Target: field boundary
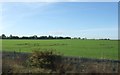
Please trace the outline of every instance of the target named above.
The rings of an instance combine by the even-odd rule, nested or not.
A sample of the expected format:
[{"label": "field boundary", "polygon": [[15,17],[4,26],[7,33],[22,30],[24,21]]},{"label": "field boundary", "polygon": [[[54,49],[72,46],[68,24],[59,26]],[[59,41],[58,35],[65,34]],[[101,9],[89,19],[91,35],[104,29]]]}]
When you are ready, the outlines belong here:
[{"label": "field boundary", "polygon": [[[95,62],[93,61],[98,62],[107,62],[120,63],[120,60],[115,60],[107,59],[103,59],[89,58],[82,57],[68,56],[62,56],[62,60],[64,61],[77,62],[87,62],[88,61]],[[24,58],[22,57],[28,58],[26,57],[32,54],[30,53],[16,52],[2,52],[2,56],[3,58],[7,56],[12,57],[14,58],[18,56],[22,58]]]}]

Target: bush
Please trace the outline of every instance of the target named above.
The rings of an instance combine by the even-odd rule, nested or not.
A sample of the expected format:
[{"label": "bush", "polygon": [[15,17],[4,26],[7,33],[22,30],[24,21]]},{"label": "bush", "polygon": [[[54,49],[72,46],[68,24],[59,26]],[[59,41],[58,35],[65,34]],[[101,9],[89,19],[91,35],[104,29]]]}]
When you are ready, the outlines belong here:
[{"label": "bush", "polygon": [[34,51],[28,60],[28,65],[31,67],[41,68],[55,70],[56,69],[56,65],[58,65],[55,63],[59,62],[60,64],[61,59],[61,55],[57,53],[56,53],[53,51]]}]

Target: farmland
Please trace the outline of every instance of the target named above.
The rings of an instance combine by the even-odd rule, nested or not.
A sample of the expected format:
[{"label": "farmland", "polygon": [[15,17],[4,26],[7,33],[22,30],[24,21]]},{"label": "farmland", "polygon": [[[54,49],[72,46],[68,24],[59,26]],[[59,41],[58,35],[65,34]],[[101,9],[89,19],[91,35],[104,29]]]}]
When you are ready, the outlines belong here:
[{"label": "farmland", "polygon": [[4,40],[6,39],[2,40],[2,50],[5,51],[11,51],[24,52],[28,52],[28,53],[33,51],[34,50],[56,50],[54,51],[62,53],[65,56],[69,56],[84,57],[91,58],[106,59],[118,59],[118,41],[116,40],[84,40],[72,39],[66,40],[68,39],[64,40]]}]

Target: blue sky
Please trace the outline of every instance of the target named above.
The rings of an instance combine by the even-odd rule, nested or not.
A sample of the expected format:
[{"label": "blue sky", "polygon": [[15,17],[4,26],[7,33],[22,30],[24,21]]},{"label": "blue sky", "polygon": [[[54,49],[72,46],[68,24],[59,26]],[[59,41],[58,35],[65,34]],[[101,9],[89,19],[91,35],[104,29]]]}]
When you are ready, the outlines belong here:
[{"label": "blue sky", "polygon": [[15,3],[2,3],[2,24],[0,30],[2,31],[1,34],[3,33],[7,35],[8,37],[11,33],[12,35],[25,36],[37,35],[39,36],[43,35],[62,36],[78,37],[97,38],[106,38],[117,39],[118,37],[118,3],[116,2],[55,2],[41,3],[43,2],[37,3],[17,3],[13,2]]}]

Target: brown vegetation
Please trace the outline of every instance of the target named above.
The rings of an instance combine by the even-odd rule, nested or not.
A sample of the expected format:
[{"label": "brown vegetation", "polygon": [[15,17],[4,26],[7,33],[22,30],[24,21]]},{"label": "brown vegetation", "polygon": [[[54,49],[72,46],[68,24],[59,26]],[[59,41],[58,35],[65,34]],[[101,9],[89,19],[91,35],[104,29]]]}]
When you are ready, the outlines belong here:
[{"label": "brown vegetation", "polygon": [[95,73],[101,73],[99,74],[107,73],[109,74],[114,73],[116,74],[120,68],[117,66],[120,65],[120,62],[104,61],[106,60],[102,61],[98,61],[89,59],[80,58],[82,59],[73,58],[73,59],[70,57],[66,57],[66,58],[59,54],[54,52],[55,51],[35,51],[31,54],[25,54],[19,53],[13,52],[15,53],[10,52],[8,53],[3,53],[3,63],[2,65],[3,75],[8,75],[8,73],[16,74],[17,73],[27,73],[31,74],[38,73],[46,73],[51,74],[52,72],[52,74],[56,73],[61,75],[69,73],[74,75],[75,73],[80,74],[80,73],[84,75],[85,74],[89,74],[93,75]]}]

